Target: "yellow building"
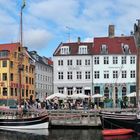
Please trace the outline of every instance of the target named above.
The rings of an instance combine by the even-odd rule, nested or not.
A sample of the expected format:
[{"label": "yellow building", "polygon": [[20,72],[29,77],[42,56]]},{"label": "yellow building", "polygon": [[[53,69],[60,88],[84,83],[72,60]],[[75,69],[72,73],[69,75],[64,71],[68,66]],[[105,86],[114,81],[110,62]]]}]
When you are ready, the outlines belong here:
[{"label": "yellow building", "polygon": [[[35,91],[34,93],[35,86],[34,85],[35,66],[33,61],[28,54],[27,49],[20,46],[20,43],[11,43],[9,44],[0,44],[0,100],[2,101],[3,100],[7,101],[7,99],[20,101],[22,99],[30,99],[32,96],[34,100]],[[3,103],[1,102],[0,106]]]}]

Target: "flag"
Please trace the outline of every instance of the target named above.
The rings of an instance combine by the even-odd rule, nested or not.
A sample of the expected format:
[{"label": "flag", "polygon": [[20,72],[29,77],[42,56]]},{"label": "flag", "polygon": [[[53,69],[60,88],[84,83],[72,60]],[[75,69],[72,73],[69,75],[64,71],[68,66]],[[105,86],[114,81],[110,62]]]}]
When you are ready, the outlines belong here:
[{"label": "flag", "polygon": [[22,4],[22,8],[21,6],[22,10],[25,6],[25,0],[23,0]]}]

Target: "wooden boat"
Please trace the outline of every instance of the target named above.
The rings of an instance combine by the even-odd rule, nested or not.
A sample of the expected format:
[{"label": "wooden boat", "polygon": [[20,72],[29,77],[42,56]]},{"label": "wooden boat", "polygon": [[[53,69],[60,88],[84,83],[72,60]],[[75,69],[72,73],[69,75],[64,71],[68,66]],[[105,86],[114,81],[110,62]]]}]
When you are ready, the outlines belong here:
[{"label": "wooden boat", "polygon": [[108,129],[102,130],[102,135],[107,136],[121,135],[124,135],[129,134],[134,132],[134,130],[130,129],[126,129],[123,128],[119,129]]},{"label": "wooden boat", "polygon": [[39,112],[31,111],[25,112],[22,110],[18,111],[20,110],[14,109],[3,109],[5,110],[0,110],[0,129],[5,130],[19,131],[30,130],[47,129],[48,129],[49,123],[49,118],[47,113],[45,112],[41,112],[43,111]]},{"label": "wooden boat", "polygon": [[106,129],[104,128],[111,129],[116,129],[114,130],[118,129],[123,128],[131,129],[138,133],[140,132],[140,119],[138,114],[136,113],[132,113],[116,112],[100,112],[100,117],[102,125],[103,128]]}]

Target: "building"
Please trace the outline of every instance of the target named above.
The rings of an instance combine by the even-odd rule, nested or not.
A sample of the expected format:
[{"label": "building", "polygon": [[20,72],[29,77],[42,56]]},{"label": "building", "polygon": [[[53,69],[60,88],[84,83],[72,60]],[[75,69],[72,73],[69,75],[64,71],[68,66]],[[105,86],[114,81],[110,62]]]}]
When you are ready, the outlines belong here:
[{"label": "building", "polygon": [[32,60],[29,56],[28,53],[25,48],[21,47],[20,43],[10,43],[8,44],[0,44],[0,96],[1,104],[11,103],[9,102],[4,102],[3,100],[7,101],[7,98],[9,101],[11,100],[15,100],[28,99],[32,97],[34,100],[34,74],[35,66]]},{"label": "building", "polygon": [[36,99],[39,99],[40,101],[44,101],[46,97],[47,96],[53,93],[53,64],[52,60],[43,56],[44,57],[39,56],[36,51],[30,51],[29,53],[30,55],[33,59],[35,63],[35,85]]},{"label": "building", "polygon": [[74,92],[79,93],[91,94],[92,84],[92,66],[91,68],[92,62],[92,52],[93,42],[81,42],[79,37],[77,42],[67,43],[61,43],[58,47],[54,53],[53,57],[54,69],[54,92],[58,92],[68,94],[68,95],[72,95]]},{"label": "building", "polygon": [[[127,94],[136,90],[136,63],[137,53],[135,41],[133,36],[125,36],[115,37],[115,32],[114,25],[110,25],[108,30],[109,34],[108,37],[104,37],[94,38],[94,42],[81,42],[79,38],[77,42],[62,43],[58,46],[53,55],[54,69],[54,92],[60,92],[66,94],[82,93],[84,94],[91,95],[97,93],[104,95],[109,98],[113,98],[117,99],[122,98]],[[115,94],[113,94],[113,89],[115,89]]]}]

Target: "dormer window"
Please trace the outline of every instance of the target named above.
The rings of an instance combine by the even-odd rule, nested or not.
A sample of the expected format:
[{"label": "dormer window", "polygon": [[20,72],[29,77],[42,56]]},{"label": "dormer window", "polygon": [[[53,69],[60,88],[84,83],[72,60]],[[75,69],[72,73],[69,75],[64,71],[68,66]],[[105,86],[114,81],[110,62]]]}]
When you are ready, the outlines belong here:
[{"label": "dormer window", "polygon": [[61,54],[69,54],[69,46],[64,46],[62,47],[61,48]]},{"label": "dormer window", "polygon": [[107,54],[108,53],[108,49],[106,44],[102,44],[101,49],[101,54]]},{"label": "dormer window", "polygon": [[130,52],[129,45],[127,44],[123,44],[122,47],[124,54],[129,54]]},{"label": "dormer window", "polygon": [[88,53],[87,50],[87,46],[79,46],[79,54],[87,54]]},{"label": "dormer window", "polygon": [[7,50],[2,50],[4,51],[0,51],[0,58],[8,57],[9,53],[9,51]]}]

